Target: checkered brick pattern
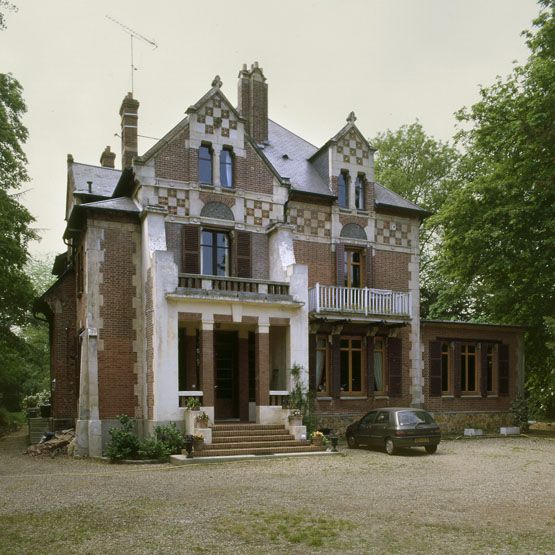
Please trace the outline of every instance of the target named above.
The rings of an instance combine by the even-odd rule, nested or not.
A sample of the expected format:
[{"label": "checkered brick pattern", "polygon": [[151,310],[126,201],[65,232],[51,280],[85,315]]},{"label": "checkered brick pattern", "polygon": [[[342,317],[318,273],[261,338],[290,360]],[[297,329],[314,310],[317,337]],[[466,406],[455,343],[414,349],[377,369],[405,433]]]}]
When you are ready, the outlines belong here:
[{"label": "checkered brick pattern", "polygon": [[398,222],[378,219],[376,222],[376,236],[377,242],[387,245],[391,245],[405,247],[412,247],[412,242],[410,238],[411,229],[411,225],[409,224]]},{"label": "checkered brick pattern", "polygon": [[269,202],[249,199],[245,199],[245,213],[244,220],[245,224],[251,225],[266,226],[275,220],[272,210],[273,204]]},{"label": "checkered brick pattern", "polygon": [[223,137],[230,137],[230,132],[237,129],[237,120],[220,97],[216,96],[206,103],[203,109],[197,116],[197,122],[205,124],[205,134],[214,134],[219,131]]},{"label": "checkered brick pattern", "polygon": [[365,147],[364,143],[355,131],[351,130],[339,143],[336,148],[338,154],[342,156],[343,162],[356,164],[362,166],[369,157],[369,152]]},{"label": "checkered brick pattern", "polygon": [[188,191],[172,189],[160,188],[158,191],[158,196],[157,203],[161,206],[167,207],[169,214],[180,216],[187,216],[189,213],[189,204]]},{"label": "checkered brick pattern", "polygon": [[289,211],[289,219],[290,223],[296,225],[298,234],[299,233],[321,237],[331,237],[331,215],[328,213],[322,212],[316,209],[312,209],[292,207]]}]

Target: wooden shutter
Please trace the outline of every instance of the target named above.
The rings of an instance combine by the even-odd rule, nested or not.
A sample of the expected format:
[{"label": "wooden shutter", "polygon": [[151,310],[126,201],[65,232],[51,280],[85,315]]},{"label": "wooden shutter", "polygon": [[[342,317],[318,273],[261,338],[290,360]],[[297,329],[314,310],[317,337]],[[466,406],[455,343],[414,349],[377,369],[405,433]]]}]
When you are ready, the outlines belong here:
[{"label": "wooden shutter", "polygon": [[366,249],[365,257],[365,261],[366,285],[369,289],[373,287],[373,281],[372,264],[373,260],[372,255],[372,247]]},{"label": "wooden shutter", "polygon": [[237,277],[246,278],[252,278],[251,265],[251,233],[244,231],[236,231],[236,273]]},{"label": "wooden shutter", "polygon": [[480,343],[480,391],[483,398],[487,397],[487,356],[488,344],[484,343]]},{"label": "wooden shutter", "polygon": [[366,356],[367,378],[367,391],[369,397],[373,397],[374,395],[374,338],[367,336],[366,339]]},{"label": "wooden shutter", "polygon": [[200,274],[200,226],[194,225],[182,225],[182,264],[183,272],[193,274]]},{"label": "wooden shutter", "polygon": [[509,396],[509,346],[505,344],[500,344],[498,351],[498,386],[499,396]]},{"label": "wooden shutter", "polygon": [[332,397],[336,398],[340,397],[341,386],[340,359],[340,335],[334,334],[336,335],[332,335],[332,382],[331,393]]},{"label": "wooden shutter", "polygon": [[431,397],[441,397],[443,387],[442,380],[442,343],[439,341],[431,341],[429,344],[429,376],[430,382],[429,393]]},{"label": "wooden shutter", "polygon": [[399,338],[390,337],[387,342],[388,363],[389,381],[389,396],[402,396],[402,340]]},{"label": "wooden shutter", "polygon": [[455,342],[454,349],[454,362],[453,360],[454,378],[453,390],[454,396],[460,397],[461,393],[461,345],[459,342]]},{"label": "wooden shutter", "polygon": [[316,355],[317,341],[316,334],[309,334],[309,391],[316,391],[317,384],[316,383]]},{"label": "wooden shutter", "polygon": [[341,287],[345,285],[345,279],[344,264],[345,266],[344,257],[344,245],[340,244],[336,244],[336,271],[337,285]]}]

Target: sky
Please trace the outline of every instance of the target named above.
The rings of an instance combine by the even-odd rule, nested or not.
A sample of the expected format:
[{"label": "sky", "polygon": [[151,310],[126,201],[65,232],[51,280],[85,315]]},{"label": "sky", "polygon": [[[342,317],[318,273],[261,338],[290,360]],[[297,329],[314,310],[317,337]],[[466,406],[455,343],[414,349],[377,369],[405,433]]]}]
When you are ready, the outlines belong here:
[{"label": "sky", "polygon": [[[137,39],[134,43],[134,95],[140,102],[138,127],[141,135],[160,138],[184,117],[186,109],[207,92],[216,73],[223,79],[223,92],[235,105],[238,73],[243,63],[259,62],[268,81],[270,117],[319,147],[343,126],[348,113],[355,110],[358,126],[366,137],[419,120],[428,134],[449,141],[455,130],[454,112],[479,100],[479,88],[510,72],[514,61],[525,62],[528,52],[520,32],[528,28],[539,10],[535,0],[213,0],[206,2],[183,0],[160,0],[156,3],[139,0],[10,0],[18,6],[18,13],[7,13],[7,30],[0,32],[0,72],[10,72],[21,82],[28,111],[23,121],[31,134],[25,146],[31,179],[22,200],[34,216],[41,240],[30,245],[31,254],[36,257],[63,252],[64,216],[68,152],[78,162],[98,165],[101,152],[109,144],[117,154],[116,167],[121,163],[119,107],[131,85],[130,36],[107,15],[156,43],[157,48]],[[139,155],[155,143],[152,139],[139,138]]]}]

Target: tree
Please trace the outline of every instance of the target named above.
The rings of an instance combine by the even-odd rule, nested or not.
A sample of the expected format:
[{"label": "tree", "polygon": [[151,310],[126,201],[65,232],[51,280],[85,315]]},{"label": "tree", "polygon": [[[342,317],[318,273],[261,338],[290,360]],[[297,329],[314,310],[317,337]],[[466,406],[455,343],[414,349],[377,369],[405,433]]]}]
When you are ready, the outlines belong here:
[{"label": "tree", "polygon": [[420,123],[417,121],[409,125],[404,125],[395,131],[388,130],[371,139],[371,143],[378,149],[375,164],[375,173],[377,181],[407,199],[432,212],[433,216],[424,220],[420,230],[421,305],[421,313],[425,316],[431,303],[437,298],[437,291],[441,286],[441,276],[437,274],[434,262],[436,247],[441,238],[441,221],[437,216],[446,200],[459,182],[458,169],[459,153],[452,145],[437,140],[427,135]]},{"label": "tree", "polygon": [[440,222],[444,229],[437,268],[446,278],[448,286],[442,290],[431,308],[431,315],[444,316],[459,302],[456,295],[465,290],[470,315],[475,319],[528,326],[526,342],[529,384],[534,381],[554,387],[549,344],[552,338],[548,319],[555,314],[555,125],[555,0],[540,0],[540,16],[533,22],[534,30],[525,33],[531,53],[526,64],[516,67],[508,77],[480,90],[480,100],[470,108],[459,111],[457,117],[461,125],[457,138],[458,144],[466,150],[459,167],[464,178],[464,185],[452,191],[441,212]]}]

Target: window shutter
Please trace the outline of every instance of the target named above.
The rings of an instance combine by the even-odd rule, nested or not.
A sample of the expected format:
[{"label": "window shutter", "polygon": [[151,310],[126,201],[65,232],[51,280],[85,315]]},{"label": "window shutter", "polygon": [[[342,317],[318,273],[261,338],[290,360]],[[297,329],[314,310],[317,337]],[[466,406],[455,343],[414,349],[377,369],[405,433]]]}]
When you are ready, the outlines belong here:
[{"label": "window shutter", "polygon": [[487,352],[488,344],[484,343],[480,343],[480,391],[483,398],[487,397]]},{"label": "window shutter", "polygon": [[236,273],[237,277],[246,278],[251,278],[251,233],[244,231],[236,231]]},{"label": "window shutter", "polygon": [[332,337],[332,387],[331,389],[332,397],[336,398],[340,397],[341,386],[340,381],[341,381],[340,366],[340,335],[334,334]]},{"label": "window shutter", "polygon": [[182,230],[182,268],[185,273],[196,274],[200,274],[200,226],[194,225],[183,225]]},{"label": "window shutter", "polygon": [[498,351],[498,380],[499,396],[509,396],[509,346],[505,344],[500,344]]},{"label": "window shutter", "polygon": [[365,258],[366,286],[370,289],[373,285],[372,264],[372,247],[366,249]]},{"label": "window shutter", "polygon": [[336,269],[337,285],[341,287],[345,285],[345,279],[344,264],[345,266],[344,257],[344,245],[340,244],[336,244]]},{"label": "window shutter", "polygon": [[387,342],[389,381],[389,396],[402,396],[402,340],[399,338],[390,337]]},{"label": "window shutter", "polygon": [[454,373],[454,383],[453,388],[454,396],[460,397],[461,393],[461,344],[455,341],[454,350],[454,359],[453,363]]},{"label": "window shutter", "polygon": [[316,349],[317,343],[316,338],[316,334],[309,334],[309,391],[316,391]]},{"label": "window shutter", "polygon": [[429,392],[431,397],[440,397],[442,393],[442,355],[441,342],[437,341],[431,341],[429,344],[429,372],[430,383]]},{"label": "window shutter", "polygon": [[367,392],[369,397],[374,397],[374,339],[375,338],[367,336],[366,339],[366,347],[367,345],[366,354],[367,378]]}]

